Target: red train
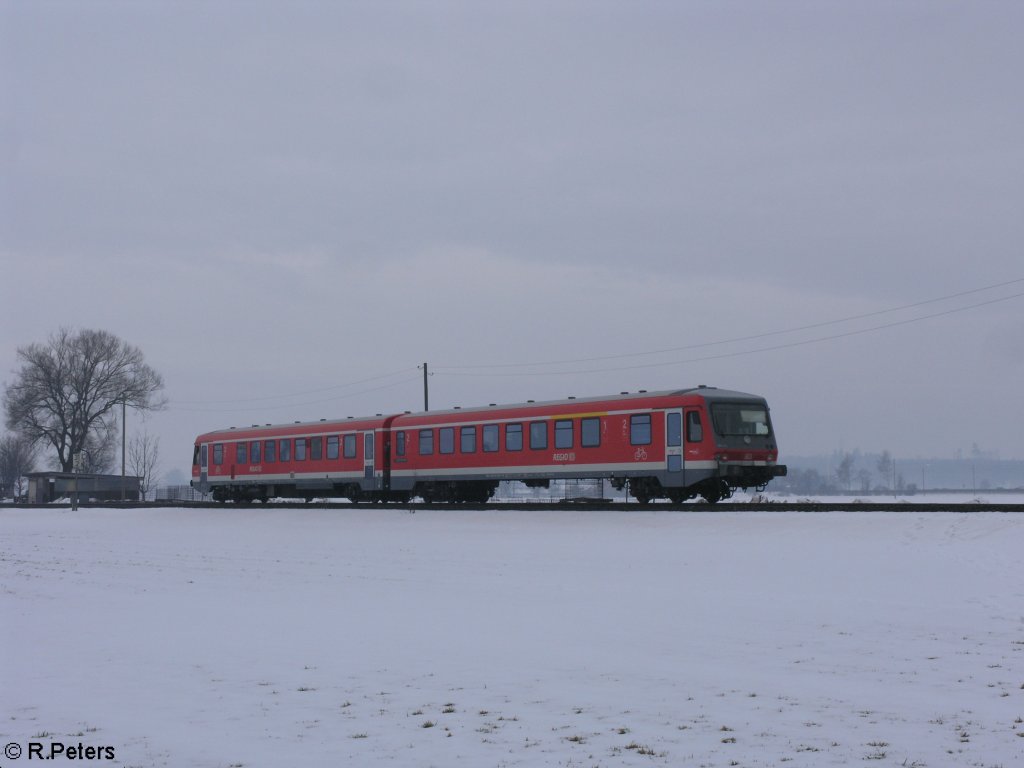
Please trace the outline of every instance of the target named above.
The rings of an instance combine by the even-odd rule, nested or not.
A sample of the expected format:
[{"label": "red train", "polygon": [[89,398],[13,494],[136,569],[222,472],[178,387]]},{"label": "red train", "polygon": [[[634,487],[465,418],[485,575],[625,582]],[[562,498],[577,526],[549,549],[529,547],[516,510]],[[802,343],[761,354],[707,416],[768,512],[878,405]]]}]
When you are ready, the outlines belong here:
[{"label": "red train", "polygon": [[418,496],[426,501],[485,502],[494,494],[500,480],[515,480],[534,486],[546,486],[554,479],[608,478],[616,489],[626,488],[643,504],[662,497],[677,503],[699,496],[712,503],[728,497],[738,488],[763,488],[772,478],[786,475],[786,466],[777,464],[778,451],[766,401],[758,396],[702,386],[676,391],[625,393],[614,396],[448,410],[222,430],[200,435],[195,444],[191,485],[219,501],[264,501],[270,498],[346,497],[354,501],[405,501]]}]

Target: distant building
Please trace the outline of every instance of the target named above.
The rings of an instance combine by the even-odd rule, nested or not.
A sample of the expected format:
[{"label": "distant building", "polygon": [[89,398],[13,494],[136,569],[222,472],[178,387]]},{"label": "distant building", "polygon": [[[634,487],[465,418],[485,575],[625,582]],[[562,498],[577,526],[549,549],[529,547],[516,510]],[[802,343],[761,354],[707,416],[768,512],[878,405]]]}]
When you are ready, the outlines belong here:
[{"label": "distant building", "polygon": [[128,501],[138,501],[140,497],[140,478],[135,476],[92,474],[78,474],[59,472],[37,472],[27,474],[28,486],[26,502],[30,504],[46,504],[64,498],[69,498],[77,490],[80,501],[119,501],[123,498]]}]

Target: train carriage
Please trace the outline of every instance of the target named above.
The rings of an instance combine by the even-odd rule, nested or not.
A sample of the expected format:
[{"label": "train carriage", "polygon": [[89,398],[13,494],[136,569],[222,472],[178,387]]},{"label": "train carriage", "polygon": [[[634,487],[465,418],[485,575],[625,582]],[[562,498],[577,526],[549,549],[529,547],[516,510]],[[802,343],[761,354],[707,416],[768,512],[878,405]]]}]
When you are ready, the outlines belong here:
[{"label": "train carriage", "polygon": [[687,390],[627,393],[615,396],[380,416],[365,419],[258,427],[209,433],[196,439],[192,484],[222,501],[292,497],[334,496],[372,500],[487,501],[503,479],[544,486],[556,479],[609,479],[615,488],[627,488],[642,504],[661,497],[678,503],[700,495],[711,503],[730,496],[736,488],[761,487],[787,471],[777,463],[778,451],[766,401],[758,396],[701,386]]},{"label": "train carriage", "polygon": [[216,501],[264,501],[272,497],[305,498],[340,496],[358,499],[364,494],[370,495],[385,490],[386,420],[382,417],[259,426],[211,432],[197,437],[193,461],[193,486],[212,495]]}]

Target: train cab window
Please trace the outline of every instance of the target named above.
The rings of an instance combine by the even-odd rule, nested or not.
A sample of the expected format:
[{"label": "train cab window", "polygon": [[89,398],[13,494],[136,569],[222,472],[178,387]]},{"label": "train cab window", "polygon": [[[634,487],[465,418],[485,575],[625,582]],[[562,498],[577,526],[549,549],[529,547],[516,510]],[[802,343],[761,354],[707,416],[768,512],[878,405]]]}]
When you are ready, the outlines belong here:
[{"label": "train cab window", "polygon": [[295,461],[306,461],[307,443],[307,438],[295,438]]},{"label": "train cab window", "polygon": [[770,431],[767,411],[765,407],[758,405],[720,403],[712,405],[711,415],[716,433],[723,436],[769,435]]},{"label": "train cab window", "polygon": [[291,459],[291,439],[283,439],[279,441],[279,449],[280,460],[283,462],[289,462]]},{"label": "train cab window", "polygon": [[261,441],[253,441],[250,445],[250,462],[253,464],[259,464],[261,460]]},{"label": "train cab window", "polygon": [[347,459],[354,459],[357,455],[357,447],[358,443],[356,434],[349,434],[344,435],[343,444],[343,457]]},{"label": "train cab window", "polygon": [[455,448],[454,427],[446,427],[439,430],[439,452],[442,454],[450,454],[454,453]]},{"label": "train cab window", "polygon": [[460,428],[460,449],[461,453],[472,453],[476,452],[477,431],[475,426],[464,426]]},{"label": "train cab window", "polygon": [[703,430],[700,413],[697,411],[688,411],[686,415],[686,437],[688,442],[697,443],[703,441]]},{"label": "train cab window", "polygon": [[200,449],[199,445],[194,446],[193,462],[192,462],[193,466],[199,466],[199,455]]},{"label": "train cab window", "polygon": [[523,448],[523,425],[518,423],[506,425],[505,442],[505,449],[508,451],[521,451]]},{"label": "train cab window", "polygon": [[419,455],[432,455],[434,452],[434,429],[421,429],[418,436],[419,446]]},{"label": "train cab window", "polygon": [[328,460],[337,460],[339,457],[339,436],[335,435],[327,437],[327,454],[326,456]]},{"label": "train cab window", "polygon": [[530,422],[530,448],[534,450],[546,449],[548,445],[548,437],[547,422],[544,421]]},{"label": "train cab window", "polygon": [[396,433],[396,456],[405,456],[406,452],[406,434],[403,430]]},{"label": "train cab window", "polygon": [[323,438],[319,437],[313,437],[310,442],[310,456],[311,460],[319,460],[322,458],[323,444]]},{"label": "train cab window", "polygon": [[600,446],[600,418],[596,417],[586,418],[581,419],[581,443],[582,447],[596,447]]},{"label": "train cab window", "polygon": [[484,452],[497,452],[499,449],[499,425],[495,424],[483,425],[482,448]]},{"label": "train cab window", "polygon": [[560,449],[569,449],[573,448],[574,442],[574,436],[573,421],[569,419],[555,421],[555,448]]},{"label": "train cab window", "polygon": [[208,445],[204,444],[201,448],[200,455],[200,465],[202,468],[206,468],[208,464]]},{"label": "train cab window", "polygon": [[214,465],[219,466],[223,464],[224,447],[223,444],[214,444],[213,449],[213,461]]},{"label": "train cab window", "polygon": [[244,464],[248,463],[248,448],[247,444],[243,442],[236,443],[236,464]]},{"label": "train cab window", "polygon": [[651,442],[651,414],[635,414],[630,417],[630,441],[631,445],[649,445]]}]

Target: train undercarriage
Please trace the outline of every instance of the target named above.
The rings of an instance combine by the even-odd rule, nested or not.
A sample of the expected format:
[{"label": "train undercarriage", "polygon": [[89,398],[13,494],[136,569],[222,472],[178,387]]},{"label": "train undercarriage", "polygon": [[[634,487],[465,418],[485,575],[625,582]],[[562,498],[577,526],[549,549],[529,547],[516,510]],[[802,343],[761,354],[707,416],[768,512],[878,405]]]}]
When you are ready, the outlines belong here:
[{"label": "train undercarriage", "polygon": [[[252,484],[217,485],[211,489],[214,501],[239,503],[266,502],[272,498],[300,498],[309,501],[319,498],[346,498],[355,503],[407,502],[418,497],[426,503],[463,503],[482,504],[494,497],[499,485],[498,480],[445,480],[416,482],[409,490],[386,489],[382,490],[366,490],[357,482],[338,484],[319,484],[315,486]],[[688,485],[676,486],[665,483],[657,476],[622,477],[614,476],[607,478],[616,491],[627,490],[643,506],[660,499],[679,504],[699,497],[711,504],[730,498],[737,489],[763,489],[772,478],[786,474],[786,467],[731,465]],[[533,478],[521,482],[530,487],[549,487],[550,480]]]}]

